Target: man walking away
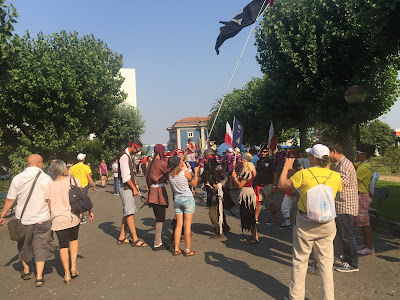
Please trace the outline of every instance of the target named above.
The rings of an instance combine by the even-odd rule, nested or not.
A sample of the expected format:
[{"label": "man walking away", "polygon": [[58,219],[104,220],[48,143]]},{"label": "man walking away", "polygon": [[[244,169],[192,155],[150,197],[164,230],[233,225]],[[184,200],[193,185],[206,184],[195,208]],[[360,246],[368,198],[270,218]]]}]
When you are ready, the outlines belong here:
[{"label": "man walking away", "polygon": [[[23,239],[18,241],[18,246],[19,256],[23,265],[23,271],[21,271],[21,278],[28,281],[31,277],[31,273],[29,265],[30,261],[34,259],[36,266],[36,280],[35,287],[41,287],[44,285],[43,270],[46,261],[54,259],[54,246],[51,231],[51,223],[49,206],[45,198],[46,187],[48,183],[52,182],[52,179],[42,171],[43,167],[43,160],[41,156],[37,154],[31,154],[27,160],[27,168],[13,178],[0,217],[0,227],[5,223],[5,216],[7,212],[12,206],[16,199],[17,203],[15,214],[16,218],[20,219],[25,229],[25,235]],[[28,203],[21,219],[21,217],[25,204],[28,199]],[[34,182],[35,184],[29,199],[28,198]]]}]

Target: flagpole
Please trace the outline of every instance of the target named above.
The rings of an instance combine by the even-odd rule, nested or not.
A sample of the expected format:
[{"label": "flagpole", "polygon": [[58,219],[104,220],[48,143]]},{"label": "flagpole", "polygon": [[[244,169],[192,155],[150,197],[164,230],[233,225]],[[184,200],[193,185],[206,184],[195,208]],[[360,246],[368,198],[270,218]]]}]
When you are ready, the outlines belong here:
[{"label": "flagpole", "polygon": [[[242,57],[249,40],[256,24],[263,11],[262,7],[263,8],[267,0],[264,0],[264,2],[260,9],[260,10],[249,34],[246,41],[239,58],[237,62],[234,70],[232,74],[226,90],[219,107],[208,136],[208,140],[211,135],[214,128],[215,123],[217,119],[222,106],[229,89],[232,81]],[[265,9],[266,9],[270,6],[269,3],[268,3]]]}]

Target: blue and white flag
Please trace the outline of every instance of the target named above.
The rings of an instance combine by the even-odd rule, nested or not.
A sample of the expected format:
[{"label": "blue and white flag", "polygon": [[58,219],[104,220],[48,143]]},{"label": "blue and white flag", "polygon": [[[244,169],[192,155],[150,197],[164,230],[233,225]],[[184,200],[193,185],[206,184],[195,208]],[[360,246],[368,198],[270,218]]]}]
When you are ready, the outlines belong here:
[{"label": "blue and white flag", "polygon": [[243,126],[236,117],[234,117],[233,128],[233,137],[232,144],[236,146],[237,147],[241,148],[242,145],[244,128]]}]

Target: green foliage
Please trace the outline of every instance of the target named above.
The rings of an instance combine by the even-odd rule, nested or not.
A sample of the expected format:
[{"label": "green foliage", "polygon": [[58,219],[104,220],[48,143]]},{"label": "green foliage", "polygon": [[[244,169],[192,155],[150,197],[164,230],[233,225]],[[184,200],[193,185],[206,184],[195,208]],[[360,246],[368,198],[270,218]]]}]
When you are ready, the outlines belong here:
[{"label": "green foliage", "polygon": [[91,132],[101,131],[110,111],[125,98],[125,94],[119,91],[123,80],[119,72],[122,65],[122,56],[112,52],[101,40],[95,39],[93,35],[80,37],[77,32],[71,33],[61,32],[46,36],[39,32],[36,39],[31,38],[28,31],[23,37],[14,36],[11,45],[8,78],[0,88],[0,126],[9,128],[9,132],[16,140],[22,132],[32,143],[32,151],[39,151],[43,154],[52,155],[58,154],[81,137],[86,137]]},{"label": "green foliage", "polygon": [[27,166],[27,159],[30,154],[32,154],[33,153],[29,151],[27,146],[23,145],[21,145],[9,156],[10,164],[11,164],[10,173],[12,177],[13,177],[24,170]]},{"label": "green foliage", "polygon": [[[381,208],[379,214],[383,217],[400,223],[400,213],[399,215],[400,207],[400,201],[398,201],[400,197],[400,182],[397,182],[378,180],[377,185],[378,188],[386,188],[389,190],[389,194],[388,198],[384,200]],[[371,207],[376,207],[378,202],[376,198],[374,198]]]},{"label": "green foliage", "polygon": [[3,66],[4,59],[7,58],[9,45],[9,41],[11,37],[14,30],[13,24],[16,23],[16,18],[18,18],[18,14],[15,8],[11,3],[9,7],[6,3],[5,5],[5,0],[0,0],[0,72],[2,77],[4,71]]},{"label": "green foliage", "polygon": [[397,173],[398,170],[400,166],[400,148],[395,146],[391,146],[386,149],[385,158],[385,162],[391,167],[392,171],[392,172]]},{"label": "green foliage", "polygon": [[385,155],[386,149],[394,144],[395,140],[393,136],[393,131],[390,126],[390,125],[377,119],[376,119],[371,122],[365,125],[360,127],[360,137],[361,141],[367,143],[371,144],[376,145],[378,150],[381,155]]},{"label": "green foliage", "polygon": [[141,155],[144,156],[148,156],[150,151],[150,145],[146,146],[144,146],[141,151]]},{"label": "green foliage", "polygon": [[127,147],[128,141],[135,138],[139,138],[144,132],[144,122],[138,109],[126,104],[120,104],[113,109],[109,114],[106,122],[107,126],[99,136],[103,143],[102,158],[108,161],[114,160],[123,149]]}]

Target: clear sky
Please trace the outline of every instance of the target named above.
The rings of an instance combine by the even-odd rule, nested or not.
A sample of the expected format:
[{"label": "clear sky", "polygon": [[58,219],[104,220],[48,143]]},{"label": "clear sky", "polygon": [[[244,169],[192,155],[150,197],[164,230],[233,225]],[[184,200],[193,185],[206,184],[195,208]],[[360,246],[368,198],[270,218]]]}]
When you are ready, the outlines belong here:
[{"label": "clear sky", "polygon": [[[247,27],[235,37],[226,41],[220,48],[220,55],[216,55],[214,48],[216,39],[219,33],[220,21],[228,21],[242,9],[251,0],[210,0],[194,1],[186,0],[162,1],[158,0],[150,1],[116,0],[112,1],[98,0],[75,0],[65,1],[43,0],[9,0],[5,3],[13,3],[19,14],[14,33],[22,35],[28,29],[34,38],[41,30],[45,35],[63,30],[78,32],[80,36],[90,34],[104,41],[114,51],[123,55],[125,68],[136,68],[137,104],[146,123],[146,131],[142,138],[142,143],[165,143],[169,140],[166,128],[182,118],[193,116],[207,116],[213,104],[224,95],[231,76],[251,28]],[[231,85],[229,92],[234,88],[241,88],[253,77],[262,77],[260,68],[255,59],[256,51],[254,44],[254,33],[248,44]],[[400,128],[400,104],[397,103],[389,114],[381,118],[395,128]]]}]

